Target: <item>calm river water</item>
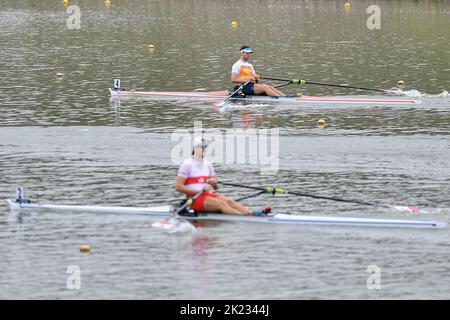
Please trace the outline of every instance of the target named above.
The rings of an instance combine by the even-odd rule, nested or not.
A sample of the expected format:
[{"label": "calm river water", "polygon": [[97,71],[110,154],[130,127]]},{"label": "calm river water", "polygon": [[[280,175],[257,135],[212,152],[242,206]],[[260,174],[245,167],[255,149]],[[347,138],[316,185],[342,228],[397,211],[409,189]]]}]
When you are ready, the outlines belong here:
[{"label": "calm river water", "polygon": [[[279,167],[277,173],[261,171],[261,163],[215,163],[217,172],[223,180],[258,186],[279,186],[312,194],[381,203],[417,205],[427,210],[420,216],[354,204],[288,196],[262,196],[244,201],[254,209],[270,204],[277,211],[305,214],[450,221],[450,58],[450,3],[446,1],[376,1],[380,11],[380,30],[367,28],[369,1],[354,1],[351,8],[344,9],[344,1],[112,1],[109,6],[102,1],[69,1],[80,9],[80,29],[68,29],[69,16],[62,1],[0,1],[0,201],[0,299],[434,299],[450,299],[450,229],[428,230],[339,227],[263,225],[248,223],[210,223],[190,234],[169,234],[150,227],[155,220],[146,217],[46,211],[19,214],[10,212],[4,200],[14,197],[14,187],[23,186],[32,200],[50,203],[149,206],[176,202],[181,196],[173,189],[179,163],[173,161],[174,133],[178,129],[192,129],[195,121],[200,121],[205,130],[216,130],[222,134],[249,129],[279,129]],[[222,110],[204,102],[126,100],[110,102],[107,90],[118,77],[126,88],[161,91],[222,90],[229,87],[230,70],[243,43],[253,47],[252,61],[258,73],[269,76],[302,78],[312,81],[389,88],[404,80],[406,94],[423,102],[416,106],[318,105],[249,105]],[[284,87],[285,92],[313,95],[363,95],[368,93],[321,86]],[[68,288],[69,266],[77,266],[81,272],[80,289]],[[380,271],[380,287],[368,285],[373,268]],[[224,187],[222,192],[235,197],[248,194],[246,190]],[[82,243],[92,246],[89,254],[79,253]],[[316,126],[318,118],[327,121],[324,129]]]}]

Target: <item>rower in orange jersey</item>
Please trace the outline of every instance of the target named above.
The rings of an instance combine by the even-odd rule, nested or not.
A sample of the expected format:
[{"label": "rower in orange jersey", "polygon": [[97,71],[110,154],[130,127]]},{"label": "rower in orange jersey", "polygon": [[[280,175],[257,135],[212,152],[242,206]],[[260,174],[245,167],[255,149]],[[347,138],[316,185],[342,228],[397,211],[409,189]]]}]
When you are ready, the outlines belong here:
[{"label": "rower in orange jersey", "polygon": [[[232,67],[231,79],[232,83],[239,85],[246,85],[242,88],[242,92],[246,95],[256,95],[279,96],[285,96],[285,94],[280,91],[272,86],[265,84],[260,84],[259,81],[261,77],[256,73],[251,63],[249,63],[250,55],[253,51],[250,47],[246,46],[242,46],[240,50],[240,58]],[[250,80],[249,84],[247,82]]]}]

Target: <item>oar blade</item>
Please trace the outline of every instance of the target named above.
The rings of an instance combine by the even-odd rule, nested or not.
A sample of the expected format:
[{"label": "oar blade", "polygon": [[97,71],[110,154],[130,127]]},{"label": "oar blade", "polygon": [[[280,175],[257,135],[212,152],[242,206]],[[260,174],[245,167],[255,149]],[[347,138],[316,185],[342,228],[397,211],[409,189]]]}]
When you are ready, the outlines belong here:
[{"label": "oar blade", "polygon": [[221,108],[226,105],[227,101],[224,100],[224,101],[219,102],[217,101],[213,103],[213,105],[219,108]]},{"label": "oar blade", "polygon": [[422,210],[415,206],[407,206],[389,205],[385,205],[384,207],[388,208],[401,212],[406,213],[417,214],[421,213]]},{"label": "oar blade", "polygon": [[165,231],[169,233],[183,233],[192,232],[196,230],[195,226],[191,224],[191,223],[184,219],[177,218],[171,217],[172,218],[162,220],[154,223],[152,225],[153,228],[159,229]]},{"label": "oar blade", "polygon": [[400,88],[394,87],[393,88],[387,89],[380,89],[384,92],[388,94],[395,95],[405,95],[405,94]]}]

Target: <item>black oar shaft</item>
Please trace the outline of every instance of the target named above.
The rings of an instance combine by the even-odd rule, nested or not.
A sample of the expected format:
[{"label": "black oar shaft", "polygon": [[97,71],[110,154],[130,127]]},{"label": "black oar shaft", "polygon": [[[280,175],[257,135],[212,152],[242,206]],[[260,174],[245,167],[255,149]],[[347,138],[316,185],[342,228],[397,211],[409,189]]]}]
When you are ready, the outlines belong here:
[{"label": "black oar shaft", "polygon": [[250,189],[262,191],[266,191],[268,189],[261,187],[257,187],[244,185],[232,183],[224,182],[220,181],[219,183],[224,185],[238,187]]},{"label": "black oar shaft", "polygon": [[[319,199],[329,200],[342,202],[359,204],[363,205],[374,206],[379,206],[381,205],[366,202],[357,200],[344,199],[340,198],[323,196],[308,194],[307,193],[293,192],[283,190],[283,193],[312,198]],[[219,182],[225,185],[244,188],[263,191],[269,193],[271,193],[269,190],[273,190],[275,192],[271,192],[275,195],[277,188],[271,188],[257,187],[238,184],[233,183]],[[279,189],[277,190],[281,190],[283,189]]]},{"label": "black oar shaft", "polygon": [[375,204],[357,200],[342,199],[342,198],[331,197],[315,195],[308,194],[304,193],[292,192],[287,192],[285,193],[290,194],[304,197],[308,197],[318,199],[330,200],[335,201],[342,202],[359,204],[363,205],[374,206],[380,206]]},{"label": "black oar shaft", "polygon": [[290,81],[277,85],[272,86],[275,88],[278,88],[286,86],[292,84],[292,81]]},{"label": "black oar shaft", "polygon": [[264,79],[278,81],[292,81],[292,79],[283,78],[275,77],[269,77],[263,76],[260,78]]},{"label": "black oar shaft", "polygon": [[305,83],[307,84],[318,85],[334,87],[345,88],[362,90],[371,91],[384,92],[386,91],[382,89],[372,88],[362,87],[346,85],[333,84],[316,82],[306,81]]},{"label": "black oar shaft", "polygon": [[234,200],[238,202],[240,201],[251,198],[258,196],[262,194],[264,194],[267,192],[263,191],[259,191],[258,193],[252,194],[247,196],[241,197],[237,199]]},{"label": "black oar shaft", "polygon": [[280,78],[276,77],[261,77],[264,79],[278,81],[288,81],[286,82],[305,84],[317,85],[342,88],[353,89],[364,90],[369,91],[386,92],[386,90],[382,89],[375,88],[371,88],[355,86],[337,84],[327,83],[317,82],[305,80],[294,81],[293,79]]}]

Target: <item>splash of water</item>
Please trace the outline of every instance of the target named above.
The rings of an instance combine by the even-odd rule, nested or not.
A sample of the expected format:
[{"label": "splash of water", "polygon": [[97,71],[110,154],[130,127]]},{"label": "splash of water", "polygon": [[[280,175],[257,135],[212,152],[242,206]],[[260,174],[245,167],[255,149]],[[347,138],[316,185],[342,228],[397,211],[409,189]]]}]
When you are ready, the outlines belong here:
[{"label": "splash of water", "polygon": [[423,92],[421,92],[415,89],[411,89],[413,90],[409,90],[403,91],[403,94],[408,97],[423,98],[446,98],[450,97],[450,95],[448,91],[444,90],[442,90],[442,92],[438,94],[430,94]]}]

